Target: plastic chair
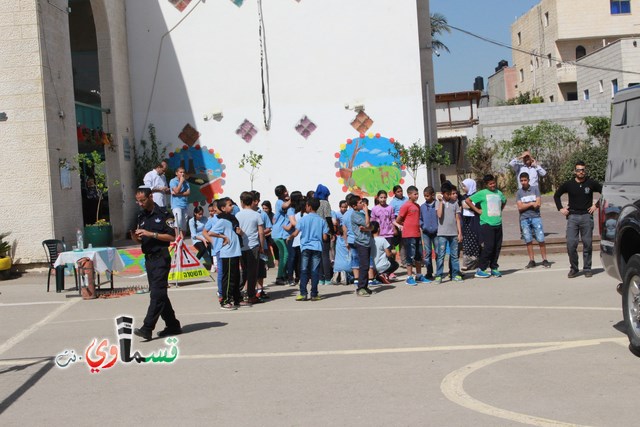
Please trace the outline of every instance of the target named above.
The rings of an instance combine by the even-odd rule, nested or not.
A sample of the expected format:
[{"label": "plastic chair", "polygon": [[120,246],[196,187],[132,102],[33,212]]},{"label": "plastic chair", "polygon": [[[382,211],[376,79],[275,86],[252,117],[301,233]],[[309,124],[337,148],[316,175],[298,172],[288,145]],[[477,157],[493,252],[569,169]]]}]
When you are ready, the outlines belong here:
[{"label": "plastic chair", "polygon": [[[54,264],[59,256],[59,253],[68,250],[64,241],[53,239],[52,239],[42,241],[42,244],[46,254],[49,267],[47,278],[47,292],[49,292],[50,286],[51,271],[55,269],[56,275],[56,292],[61,292],[64,288],[64,271],[66,264],[55,268]],[[78,284],[77,271],[74,265],[73,269],[76,286],[76,290],[78,290]]]}]

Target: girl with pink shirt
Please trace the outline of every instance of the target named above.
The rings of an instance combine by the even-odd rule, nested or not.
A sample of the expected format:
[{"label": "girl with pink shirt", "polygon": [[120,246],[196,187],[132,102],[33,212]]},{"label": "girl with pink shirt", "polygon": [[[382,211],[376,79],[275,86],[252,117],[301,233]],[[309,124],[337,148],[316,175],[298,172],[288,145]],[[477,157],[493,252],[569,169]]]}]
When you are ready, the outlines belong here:
[{"label": "girl with pink shirt", "polygon": [[390,205],[387,204],[388,193],[384,190],[380,190],[377,194],[375,201],[375,205],[371,212],[371,221],[375,221],[379,223],[380,228],[379,232],[379,236],[384,238],[391,244],[393,244],[394,232],[394,227],[393,222],[395,219],[395,215],[394,208]]}]

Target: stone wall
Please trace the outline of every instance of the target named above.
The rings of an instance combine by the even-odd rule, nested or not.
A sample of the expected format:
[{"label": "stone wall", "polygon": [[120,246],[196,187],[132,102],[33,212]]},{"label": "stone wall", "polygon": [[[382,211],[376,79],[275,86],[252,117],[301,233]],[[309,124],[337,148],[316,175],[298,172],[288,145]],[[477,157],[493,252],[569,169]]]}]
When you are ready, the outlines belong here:
[{"label": "stone wall", "polygon": [[534,126],[542,120],[549,120],[567,127],[577,130],[579,135],[585,136],[585,129],[582,119],[587,116],[610,116],[610,102],[602,102],[604,103],[576,101],[575,102],[532,104],[524,105],[480,108],[478,112],[479,122],[477,135],[498,141],[511,139],[513,131],[524,126]]}]

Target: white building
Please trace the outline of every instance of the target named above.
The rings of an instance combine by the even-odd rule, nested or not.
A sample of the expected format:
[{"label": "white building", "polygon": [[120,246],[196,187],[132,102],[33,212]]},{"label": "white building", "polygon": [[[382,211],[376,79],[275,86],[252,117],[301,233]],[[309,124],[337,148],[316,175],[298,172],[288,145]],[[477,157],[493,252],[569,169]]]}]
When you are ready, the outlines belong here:
[{"label": "white building", "polygon": [[[329,187],[335,203],[349,191],[372,193],[380,186],[389,187],[402,179],[400,171],[388,171],[392,138],[408,145],[417,140],[436,141],[435,114],[424,106],[434,105],[428,0],[395,0],[253,1],[69,0],[70,11],[54,2],[27,0],[12,3],[0,13],[3,42],[0,46],[0,113],[6,113],[7,121],[0,121],[0,141],[7,155],[0,159],[2,182],[11,184],[0,202],[0,231],[12,230],[14,263],[43,262],[42,240],[55,237],[75,241],[75,229],[82,226],[81,182],[73,172],[67,182],[61,163],[94,146],[78,140],[78,125],[111,133],[114,142],[104,152],[110,184],[109,214],[116,238],[124,236],[138,210],[133,198],[135,189],[133,144],[145,137],[148,124],[156,125],[158,139],[168,148],[170,166],[184,165],[192,176],[192,203],[206,203],[219,196],[236,197],[250,185],[249,176],[237,166],[242,155],[251,151],[265,156],[254,182],[263,199],[274,199],[273,188],[280,183],[306,192],[321,183]],[[355,167],[365,162],[371,163],[367,176]]]}]

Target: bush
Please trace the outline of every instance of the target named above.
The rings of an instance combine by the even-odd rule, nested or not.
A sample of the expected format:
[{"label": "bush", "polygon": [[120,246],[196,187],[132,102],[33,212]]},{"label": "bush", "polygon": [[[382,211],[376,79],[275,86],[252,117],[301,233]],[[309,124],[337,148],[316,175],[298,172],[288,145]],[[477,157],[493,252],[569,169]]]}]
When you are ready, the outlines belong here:
[{"label": "bush", "polygon": [[484,175],[493,173],[493,159],[497,152],[496,144],[491,140],[481,136],[469,141],[467,148],[467,159],[474,179],[481,181]]},{"label": "bush", "polygon": [[[134,143],[134,154],[135,172],[136,186],[142,185],[145,174],[156,167],[166,156],[166,147],[161,145],[161,143],[157,140],[155,126],[150,123],[148,127],[149,143],[143,138],[138,145]],[[169,181],[171,177],[167,176],[167,180]]]},{"label": "bush", "polygon": [[604,182],[607,162],[607,146],[603,144],[604,145],[594,145],[586,146],[571,154],[571,155],[567,161],[563,166],[561,172],[562,182],[564,182],[574,178],[574,170],[576,162],[580,160],[585,162],[588,176],[601,183]]}]

